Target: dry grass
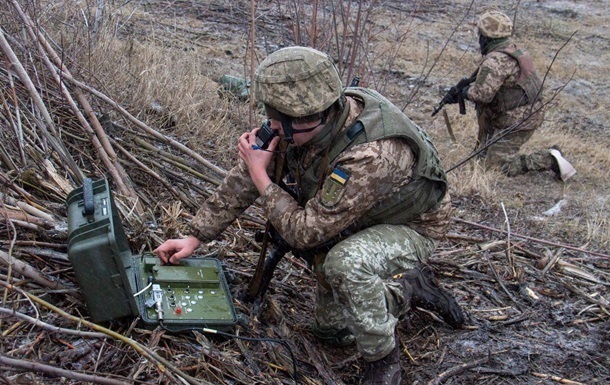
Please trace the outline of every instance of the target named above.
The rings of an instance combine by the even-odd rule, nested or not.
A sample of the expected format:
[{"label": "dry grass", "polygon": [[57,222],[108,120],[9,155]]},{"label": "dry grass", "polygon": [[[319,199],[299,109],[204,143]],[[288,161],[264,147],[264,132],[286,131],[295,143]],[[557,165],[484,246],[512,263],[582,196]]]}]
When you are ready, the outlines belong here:
[{"label": "dry grass", "polygon": [[[49,3],[42,13],[41,23],[52,23],[57,28],[51,32],[71,62],[78,64],[80,75],[102,88],[139,118],[184,142],[190,147],[228,168],[236,158],[232,146],[237,137],[249,127],[251,115],[256,126],[261,117],[249,111],[249,105],[218,96],[216,80],[223,74],[247,77],[249,70],[248,25],[237,26],[243,33],[226,33],[195,14],[207,9],[203,4],[183,9],[172,17],[163,7],[172,5],[163,1],[154,14],[138,3],[109,4],[102,18],[96,18],[95,2],[88,2],[89,7],[80,9],[84,5],[67,1]],[[495,7],[508,11],[502,3],[476,4],[466,15],[470,1],[457,2],[450,13],[444,4],[421,1],[410,4],[386,8],[371,6],[363,8],[362,20],[369,19],[365,28],[355,32],[356,13],[346,18],[345,9],[326,8],[318,14],[319,22],[333,27],[319,30],[296,29],[290,20],[273,18],[270,13],[265,13],[268,30],[259,33],[267,38],[290,33],[301,42],[313,41],[332,54],[344,52],[339,65],[346,77],[350,70],[352,49],[358,48],[353,74],[362,76],[364,84],[381,90],[434,137],[446,167],[450,167],[470,154],[477,131],[471,104],[467,116],[461,116],[449,106],[449,113],[458,144],[449,143],[442,116],[430,120],[429,113],[440,97],[439,88],[449,86],[472,71],[480,59],[473,27],[474,13]],[[546,77],[546,98],[551,101],[544,126],[522,150],[526,152],[558,144],[579,171],[577,185],[565,187],[564,192],[585,209],[587,196],[603,196],[599,188],[607,188],[606,175],[610,162],[607,135],[601,140],[587,132],[589,123],[601,128],[610,116],[599,97],[583,94],[581,85],[587,86],[608,73],[608,53],[601,52],[597,60],[586,59],[582,50],[595,49],[595,31],[602,27],[603,19],[595,18],[562,49],[570,35],[582,25],[577,17],[556,18],[529,16],[551,5],[526,3],[518,11],[516,40],[533,52],[538,68]],[[452,192],[460,196],[477,195],[489,202],[510,201],[510,182],[493,172],[485,172],[471,162],[450,173]],[[607,242],[608,225],[603,213],[594,211],[586,231],[603,243]],[[244,4],[228,2],[220,8],[234,15],[248,15]],[[312,8],[299,8],[298,15],[302,25],[307,25],[312,16]],[[163,115],[150,112],[154,102],[163,107]],[[257,60],[265,56],[266,47],[257,47]],[[168,115],[176,122],[172,126],[164,127]],[[343,16],[333,25],[333,12]],[[336,40],[336,36],[346,36],[351,42]],[[260,10],[264,12],[278,9],[274,6]],[[585,12],[576,6],[575,12]],[[589,32],[594,38],[584,38]]]},{"label": "dry grass", "polygon": [[[96,22],[94,1],[83,11],[76,2],[51,2],[42,14],[41,23],[53,23],[56,29],[51,31],[70,63],[77,66],[79,75],[99,87],[141,119],[173,136],[205,156],[229,168],[235,159],[234,144],[237,137],[250,126],[249,104],[219,96],[217,80],[223,74],[247,77],[249,52],[245,25],[243,35],[222,35],[209,28],[209,22],[189,16],[187,8],[181,15],[164,19],[135,4],[108,6],[103,17]],[[610,118],[601,97],[587,92],[595,89],[595,81],[608,74],[608,52],[595,55],[596,35],[592,31],[602,26],[597,18],[562,49],[572,32],[582,26],[577,19],[560,19],[529,17],[524,12],[535,10],[530,3],[518,16],[518,31],[514,39],[533,52],[538,68],[546,77],[545,97],[549,102],[545,124],[521,150],[527,152],[557,144],[579,172],[574,180],[559,189],[583,219],[576,222],[571,216],[553,218],[558,227],[570,228],[582,238],[597,244],[606,245],[610,242],[606,193],[608,189],[607,171],[610,166],[607,135],[597,136],[590,126],[599,131]],[[448,169],[470,154],[477,131],[472,105],[468,104],[468,115],[462,116],[451,105],[448,111],[458,143],[450,143],[441,114],[430,120],[429,113],[440,97],[439,89],[451,85],[474,69],[480,58],[472,25],[473,15],[435,13],[419,18],[414,15],[432,4],[418,2],[408,14],[374,7],[366,9],[371,20],[366,30],[360,30],[361,45],[354,71],[363,77],[364,84],[380,89],[418,123],[431,134]],[[477,196],[492,205],[504,203],[520,212],[527,209],[529,201],[544,200],[545,192],[526,184],[516,183],[493,171],[485,172],[472,161],[449,174],[452,194],[458,197]],[[319,30],[318,42],[331,53],[339,52],[328,30]],[[342,46],[345,61],[339,63],[346,75],[348,71],[351,45]],[[334,32],[354,38],[354,27],[340,24]],[[303,26],[311,19],[311,9],[300,9]],[[313,41],[310,30],[300,29],[300,41]],[[275,24],[271,33],[279,35],[287,31],[283,24]],[[163,107],[163,114],[151,113],[153,102]],[[331,20],[329,12],[318,18],[325,23]],[[169,115],[175,121],[174,125],[164,126]],[[468,3],[464,1],[458,9],[464,12]],[[256,58],[265,57],[260,46]],[[107,106],[99,105],[100,113],[105,112]],[[238,5],[229,3],[237,14]],[[253,115],[257,124],[261,117]],[[584,38],[587,31],[593,38]]]},{"label": "dry grass", "polygon": [[[95,83],[100,83],[105,91],[140,119],[153,127],[161,129],[206,156],[227,167],[235,161],[235,154],[225,150],[232,147],[236,140],[249,126],[248,105],[219,96],[217,79],[224,73],[210,66],[211,58],[224,54],[222,49],[205,44],[191,44],[183,39],[184,29],[193,27],[179,19],[175,21],[174,28],[166,28],[162,21],[140,8],[128,6],[106,9],[109,19],[104,19],[93,39],[95,50],[74,51],[74,60],[79,63],[91,63],[85,76]],[[66,20],[71,20],[69,16],[69,1],[64,8]],[[75,42],[64,48],[68,52],[74,47],[83,43]],[[121,30],[127,25],[138,26]],[[155,104],[162,109],[154,109]]]}]

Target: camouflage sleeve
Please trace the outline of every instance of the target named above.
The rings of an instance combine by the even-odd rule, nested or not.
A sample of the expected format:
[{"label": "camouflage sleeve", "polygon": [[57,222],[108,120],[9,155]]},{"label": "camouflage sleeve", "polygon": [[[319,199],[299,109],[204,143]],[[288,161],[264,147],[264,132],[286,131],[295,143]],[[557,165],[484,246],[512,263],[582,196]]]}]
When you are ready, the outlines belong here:
[{"label": "camouflage sleeve", "polygon": [[341,154],[335,163],[335,170],[340,170],[340,177],[333,173],[326,178],[322,187],[311,200],[302,207],[286,192],[274,184],[270,185],[263,194],[262,205],[269,219],[273,225],[290,245],[301,250],[314,247],[334,237],[361,217],[376,204],[395,193],[403,186],[409,182],[412,174],[413,154],[407,143],[399,139],[387,139],[355,146]]},{"label": "camouflage sleeve", "polygon": [[197,237],[201,242],[206,242],[214,239],[223,231],[246,209],[258,198],[259,194],[249,175],[248,169],[245,163],[240,159],[238,163],[228,174],[210,197],[205,201],[203,205],[196,214],[191,223],[190,235]]},{"label": "camouflage sleeve", "polygon": [[493,52],[488,55],[481,65],[475,82],[471,85],[467,91],[467,98],[476,103],[486,104],[491,102],[501,87],[509,77],[518,71],[519,67],[517,61],[505,53],[497,52]]}]

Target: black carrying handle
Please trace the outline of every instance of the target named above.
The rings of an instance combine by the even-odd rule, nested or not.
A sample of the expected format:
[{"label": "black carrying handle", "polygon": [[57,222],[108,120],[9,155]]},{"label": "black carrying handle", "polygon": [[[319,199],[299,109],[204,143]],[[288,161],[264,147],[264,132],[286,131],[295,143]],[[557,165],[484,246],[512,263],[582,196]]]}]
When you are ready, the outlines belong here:
[{"label": "black carrying handle", "polygon": [[94,199],[92,182],[92,178],[83,178],[83,192],[84,206],[83,215],[86,216],[93,215],[95,210],[94,205]]}]

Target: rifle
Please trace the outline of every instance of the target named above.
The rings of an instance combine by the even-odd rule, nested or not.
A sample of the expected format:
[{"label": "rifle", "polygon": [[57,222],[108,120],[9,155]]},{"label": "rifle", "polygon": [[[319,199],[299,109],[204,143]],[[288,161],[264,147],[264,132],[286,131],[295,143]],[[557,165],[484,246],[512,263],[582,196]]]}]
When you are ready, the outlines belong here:
[{"label": "rifle", "polygon": [[444,105],[449,104],[454,104],[456,99],[459,106],[459,110],[460,114],[465,115],[466,113],[465,100],[463,96],[463,89],[467,87],[476,80],[476,77],[478,73],[477,69],[469,78],[463,77],[455,86],[451,87],[438,105],[434,110],[431,116],[433,117],[441,110]]},{"label": "rifle", "polygon": [[[253,276],[247,289],[241,296],[242,300],[247,303],[253,303],[253,313],[260,314],[263,299],[272,278],[274,270],[279,262],[291,249],[290,245],[285,241],[268,220],[264,232],[256,235],[257,240],[262,241],[261,249],[258,262]],[[286,144],[282,141],[276,158],[274,178],[276,183],[283,187],[284,185],[281,180],[285,161],[285,156]],[[259,236],[263,239],[258,240]]]},{"label": "rifle", "polygon": [[247,303],[253,303],[254,313],[260,313],[262,302],[273,276],[273,273],[278,263],[291,248],[287,243],[268,221],[263,234],[256,234],[262,236],[262,245],[258,263],[254,274],[247,290],[242,296],[242,300]]}]

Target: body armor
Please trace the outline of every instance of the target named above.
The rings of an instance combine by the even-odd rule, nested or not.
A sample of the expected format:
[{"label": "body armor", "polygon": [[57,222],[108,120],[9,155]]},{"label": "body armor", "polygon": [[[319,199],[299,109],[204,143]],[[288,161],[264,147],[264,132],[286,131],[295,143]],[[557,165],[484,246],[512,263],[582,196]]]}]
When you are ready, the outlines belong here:
[{"label": "body armor", "polygon": [[522,106],[533,103],[541,98],[542,83],[534,67],[533,60],[530,54],[525,49],[507,48],[498,49],[498,52],[502,52],[517,60],[520,70],[520,74],[515,83],[509,86],[503,85],[498,92],[490,104],[493,110],[497,112],[504,112]]},{"label": "body armor", "polygon": [[356,145],[383,139],[400,138],[408,141],[415,155],[415,164],[413,170],[412,181],[403,187],[402,191],[376,205],[356,224],[357,228],[363,228],[382,223],[389,224],[405,224],[432,208],[442,199],[447,189],[446,177],[437,152],[428,135],[408,118],[395,106],[380,94],[372,90],[361,88],[347,88],[344,94],[364,101],[364,108],[354,123],[334,139],[326,157],[320,157],[304,170],[300,168],[298,149],[288,152],[288,164],[290,170],[300,170],[299,201],[303,204],[314,197],[322,182],[335,167],[335,159],[344,151]]}]

